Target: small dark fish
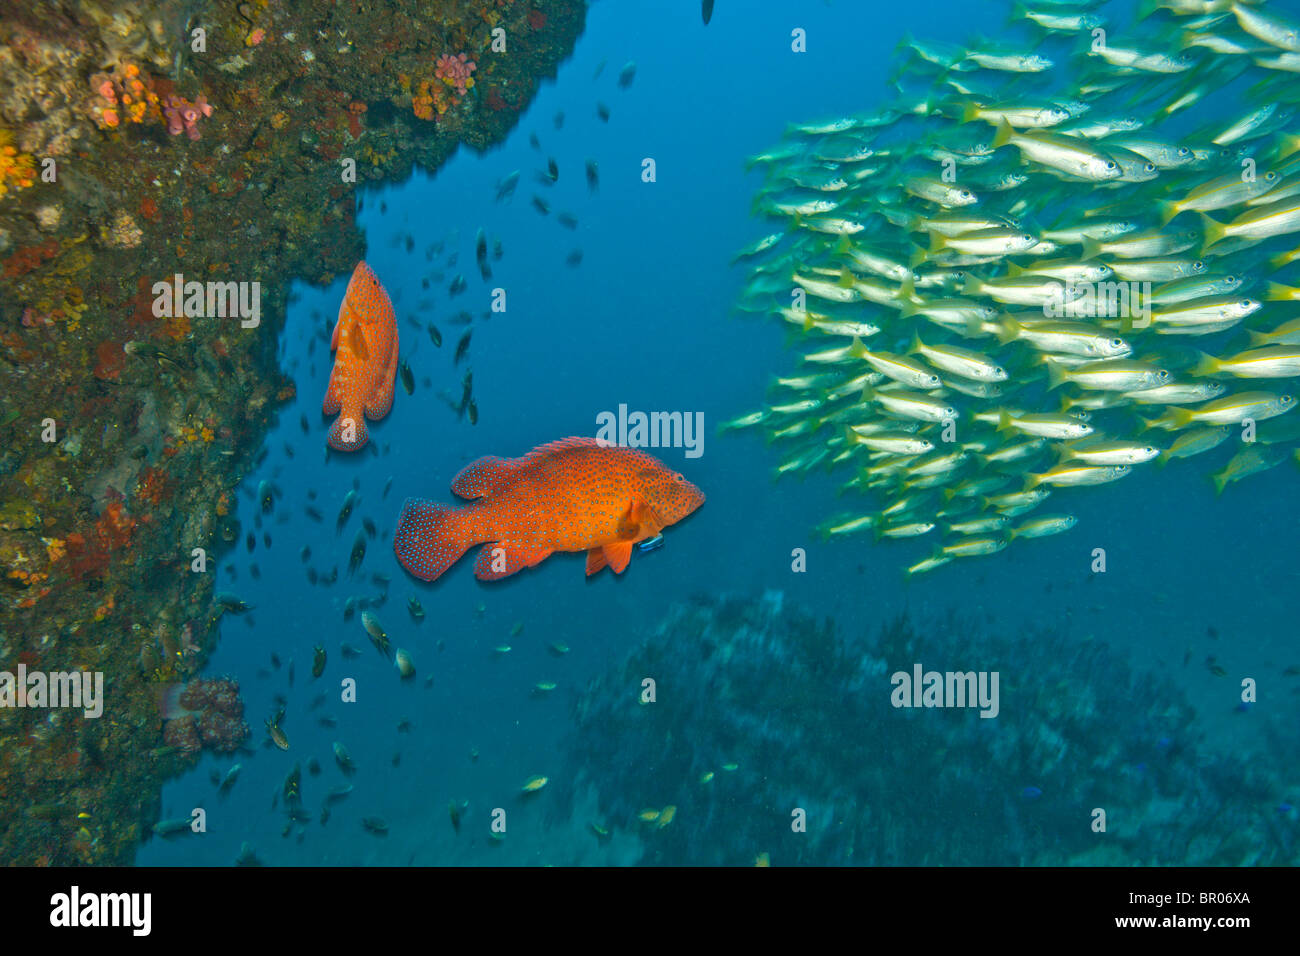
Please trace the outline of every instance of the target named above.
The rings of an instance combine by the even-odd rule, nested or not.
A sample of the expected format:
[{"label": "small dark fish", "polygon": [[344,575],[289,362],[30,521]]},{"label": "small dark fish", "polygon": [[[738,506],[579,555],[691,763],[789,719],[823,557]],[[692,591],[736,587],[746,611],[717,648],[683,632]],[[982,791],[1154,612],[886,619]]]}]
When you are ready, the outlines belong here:
[{"label": "small dark fish", "polygon": [[363,528],[369,538],[374,539],[377,535],[377,529],[373,520],[367,516],[363,516],[362,521]]},{"label": "small dark fish", "polygon": [[[375,585],[386,589],[391,582],[391,578],[387,575],[382,573],[376,572],[371,575],[371,580]],[[373,532],[370,536],[374,537]]]},{"label": "small dark fish", "polygon": [[467,280],[462,274],[458,274],[453,280],[449,287],[449,296],[455,296],[466,291],[468,286]]},{"label": "small dark fish", "polygon": [[494,239],[493,241],[492,254],[493,261],[500,261],[503,256],[503,246],[500,239]]},{"label": "small dark fish", "polygon": [[337,802],[347,797],[353,790],[353,784],[347,783],[333,787],[326,795],[326,803],[332,803]]},{"label": "small dark fish", "polygon": [[308,758],[307,765],[307,769],[310,776],[315,777],[320,775],[321,771],[321,765],[315,756]]},{"label": "small dark fish", "polygon": [[335,584],[338,579],[338,568],[336,564],[331,569],[328,575],[324,576],[322,579],[327,586]]},{"label": "small dark fish", "polygon": [[301,782],[301,771],[300,766],[296,763],[285,779],[282,792],[286,805],[291,805],[300,800],[301,796],[300,786]]},{"label": "small dark fish", "polygon": [[236,762],[228,771],[219,784],[218,791],[222,796],[226,795],[233,786],[239,775],[243,765]]},{"label": "small dark fish", "polygon": [[328,805],[322,807],[319,821],[322,826],[326,825],[331,815],[330,808]]},{"label": "small dark fish", "polygon": [[248,552],[251,553],[255,550],[256,544],[256,538],[253,532],[249,532],[246,537],[246,544]]},{"label": "small dark fish", "polygon": [[356,766],[347,748],[341,742],[335,741],[332,746],[336,762],[345,776],[353,776],[356,772]]},{"label": "small dark fish", "polygon": [[300,427],[303,433],[308,435],[309,431],[309,423],[307,417],[304,415],[300,415]]},{"label": "small dark fish", "polygon": [[388,826],[386,822],[383,818],[375,816],[371,816],[363,819],[362,824],[366,830],[378,836],[386,836],[388,832]]},{"label": "small dark fish", "polygon": [[593,73],[592,79],[593,81],[599,78],[603,71],[606,65],[606,61],[602,59]]},{"label": "small dark fish", "polygon": [[362,623],[374,647],[387,659],[392,659],[391,643],[386,633],[376,618],[368,612],[362,612]]},{"label": "small dark fish", "polygon": [[329,715],[323,715],[317,719],[318,725],[325,728],[332,728],[337,727],[338,722],[336,717]]},{"label": "small dark fish", "polygon": [[534,208],[543,216],[549,215],[550,207],[541,197],[534,195],[531,200]]},{"label": "small dark fish", "polygon": [[459,364],[462,359],[467,355],[472,335],[472,329],[466,331],[457,344],[454,355],[453,364]]},{"label": "small dark fish", "polygon": [[413,596],[408,599],[408,610],[412,618],[417,621],[422,621],[425,617],[425,612],[420,602]]},{"label": "small dark fish", "polygon": [[286,457],[290,459],[294,458],[296,453],[292,447],[288,442],[283,442],[283,451]]},{"label": "small dark fish", "polygon": [[553,123],[556,130],[560,130],[563,126],[565,117],[564,111],[558,111],[553,118]]},{"label": "small dark fish", "polygon": [[398,733],[409,733],[413,726],[412,721],[404,719],[398,723],[396,728]]},{"label": "small dark fish", "polygon": [[273,497],[272,488],[269,482],[264,480],[259,483],[257,491],[258,499],[263,513],[269,513],[273,507]]},{"label": "small dark fish", "polygon": [[318,678],[323,674],[326,664],[327,657],[326,652],[323,646],[318,644],[314,647],[313,654],[312,675],[313,679]]},{"label": "small dark fish", "polygon": [[548,161],[547,172],[549,177],[552,182],[558,181],[558,165],[556,160],[552,157],[548,157]]},{"label": "small dark fish", "polygon": [[391,488],[393,481],[393,476],[390,475],[386,481],[381,496],[381,500],[386,499],[387,496]]},{"label": "small dark fish", "polygon": [[476,239],[476,260],[481,276],[484,281],[490,280],[491,276],[491,270],[488,260],[488,250],[486,237],[484,231],[480,228],[478,231]]},{"label": "small dark fish", "polygon": [[260,580],[260,567],[255,563],[250,563],[248,570],[250,575],[253,579]]},{"label": "small dark fish", "polygon": [[408,395],[412,395],[414,390],[414,379],[412,371],[407,363],[404,359],[399,367],[399,374],[403,388]]},{"label": "small dark fish", "polygon": [[529,144],[535,149],[539,151],[541,150],[541,144],[535,132],[529,133]]},{"label": "small dark fish", "polygon": [[587,185],[590,193],[594,193],[598,192],[599,184],[598,163],[593,159],[588,159],[585,165]]},{"label": "small dark fish", "polygon": [[597,115],[602,122],[608,122],[610,118],[610,110],[603,102],[597,102]]},{"label": "small dark fish", "polygon": [[439,330],[431,322],[428,327],[429,336],[435,347],[441,347],[442,341],[442,336]]},{"label": "small dark fish", "polygon": [[462,394],[459,406],[455,406],[458,414],[463,414],[472,398],[472,388],[473,376],[472,369],[468,369],[463,379],[462,386]]},{"label": "small dark fish", "polygon": [[409,234],[405,236],[404,242],[405,250],[408,254],[412,252],[414,247],[414,238]]},{"label": "small dark fish", "polygon": [[556,220],[561,226],[568,228],[572,230],[576,230],[578,226],[578,221],[573,214],[566,212],[562,212],[557,215]]},{"label": "small dark fish", "polygon": [[1042,792],[1040,788],[1033,786],[1026,786],[1021,792],[1021,796],[1027,800],[1034,800],[1042,796]]},{"label": "small dark fish", "polygon": [[581,264],[583,257],[583,253],[581,249],[575,249],[567,256],[565,261],[567,266],[576,267]]},{"label": "small dark fish", "polygon": [[252,845],[245,841],[241,845],[240,853],[234,864],[239,867],[259,867],[263,865],[258,857]]},{"label": "small dark fish", "polygon": [[361,657],[361,651],[353,645],[347,643],[343,643],[340,649],[342,656],[346,659],[355,659]]},{"label": "small dark fish", "polygon": [[187,832],[192,832],[193,817],[189,818],[159,821],[152,826],[152,831],[157,835],[164,838],[172,837]]},{"label": "small dark fish", "polygon": [[343,620],[348,621],[354,617],[357,605],[357,599],[354,597],[349,597],[345,603],[343,614]]},{"label": "small dark fish", "polygon": [[306,573],[310,584],[315,585],[318,583],[319,577],[318,573],[315,568],[308,568]]},{"label": "small dark fish", "polygon": [[336,525],[336,534],[340,533],[351,514],[358,498],[356,490],[349,490],[340,509]]},{"label": "small dark fish", "polygon": [[621,70],[618,80],[618,87],[625,89],[630,87],[634,79],[636,71],[636,65],[634,61],[629,61]]},{"label": "small dark fish", "polygon": [[323,522],[323,516],[319,510],[311,506],[307,506],[304,510],[304,512],[308,518],[318,523]]},{"label": "small dark fish", "polygon": [[271,537],[268,532],[263,532],[262,538],[264,547],[269,549],[272,545]]},{"label": "small dark fish", "polygon": [[471,398],[467,404],[467,414],[471,425],[476,425],[478,420],[478,409],[475,401]]},{"label": "small dark fish", "polygon": [[713,12],[714,4],[714,0],[702,0],[701,12],[702,16],[703,24],[707,26],[710,22]]},{"label": "small dark fish", "polygon": [[386,214],[388,209],[386,201],[380,201],[380,210],[381,214]]},{"label": "small dark fish", "polygon": [[516,170],[506,176],[497,184],[496,201],[500,201],[513,196],[516,187],[520,177],[520,171]]},{"label": "small dark fish", "polygon": [[234,595],[227,593],[217,593],[214,598],[215,603],[227,612],[235,614],[242,614],[253,608]]},{"label": "small dark fish", "polygon": [[304,546],[300,552],[300,559],[305,563],[310,560],[311,554],[311,550],[309,546]]}]

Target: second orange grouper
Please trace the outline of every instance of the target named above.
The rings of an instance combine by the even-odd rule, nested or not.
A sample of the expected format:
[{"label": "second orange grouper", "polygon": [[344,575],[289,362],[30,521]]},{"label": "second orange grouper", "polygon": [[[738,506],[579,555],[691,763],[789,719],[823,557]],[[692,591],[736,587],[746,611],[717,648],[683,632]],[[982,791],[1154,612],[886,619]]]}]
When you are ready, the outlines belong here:
[{"label": "second orange grouper", "polygon": [[496,580],[537,564],[556,551],[587,551],[586,572],[590,576],[608,565],[618,574],[626,568],[634,545],[689,515],[703,503],[704,495],[696,486],[648,454],[627,447],[603,445],[594,439],[573,437],[543,445],[516,460],[485,456],[466,467],[453,481],[452,492],[475,503],[457,509],[424,499],[410,498],[404,502],[394,542],[395,555],[410,574],[433,581],[474,545],[483,543],[475,564],[475,576],[482,580]]},{"label": "second orange grouper", "polygon": [[393,400],[395,375],[398,363],[398,331],[391,301],[373,270],[362,260],[355,268],[342,301],[330,345],[336,356],[323,404],[324,415],[341,414],[329,430],[328,444],[338,451],[355,451],[363,447],[369,438],[364,419],[379,420],[388,414]]}]

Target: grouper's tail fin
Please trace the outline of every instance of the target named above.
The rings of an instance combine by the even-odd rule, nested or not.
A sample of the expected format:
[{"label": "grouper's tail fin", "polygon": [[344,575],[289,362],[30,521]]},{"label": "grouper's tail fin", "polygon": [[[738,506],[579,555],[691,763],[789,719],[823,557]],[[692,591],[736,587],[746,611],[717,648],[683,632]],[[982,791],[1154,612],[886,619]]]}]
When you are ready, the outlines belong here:
[{"label": "grouper's tail fin", "polygon": [[436,579],[462,556],[475,542],[465,528],[466,509],[456,509],[423,498],[407,498],[403,505],[394,539],[394,552],[400,563],[415,577],[428,581]]}]

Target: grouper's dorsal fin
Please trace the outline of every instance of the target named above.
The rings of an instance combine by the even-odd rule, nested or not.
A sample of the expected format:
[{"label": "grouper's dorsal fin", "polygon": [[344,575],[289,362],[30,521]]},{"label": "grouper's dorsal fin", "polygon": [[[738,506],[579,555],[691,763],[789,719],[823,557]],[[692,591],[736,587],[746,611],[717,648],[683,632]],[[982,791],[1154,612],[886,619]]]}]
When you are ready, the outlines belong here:
[{"label": "grouper's dorsal fin", "polygon": [[510,479],[520,467],[522,459],[507,459],[494,456],[487,456],[475,460],[456,475],[451,486],[451,491],[460,497],[469,500],[488,498],[490,493]]}]

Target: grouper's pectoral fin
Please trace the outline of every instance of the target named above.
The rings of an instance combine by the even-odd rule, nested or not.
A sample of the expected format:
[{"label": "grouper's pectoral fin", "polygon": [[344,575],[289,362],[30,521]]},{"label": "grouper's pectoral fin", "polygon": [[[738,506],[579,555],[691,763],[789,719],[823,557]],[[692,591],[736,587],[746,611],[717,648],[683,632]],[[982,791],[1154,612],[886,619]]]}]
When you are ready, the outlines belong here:
[{"label": "grouper's pectoral fin", "polygon": [[586,575],[590,576],[600,571],[606,566],[607,562],[602,548],[593,548],[587,551],[586,566]]},{"label": "grouper's pectoral fin", "polygon": [[633,544],[631,540],[610,543],[603,547],[603,555],[610,568],[618,575],[629,565]]},{"label": "grouper's pectoral fin", "polygon": [[619,540],[632,542],[653,536],[661,531],[664,525],[661,517],[650,504],[637,496],[633,496],[629,501],[627,508],[620,518],[615,534]]}]

